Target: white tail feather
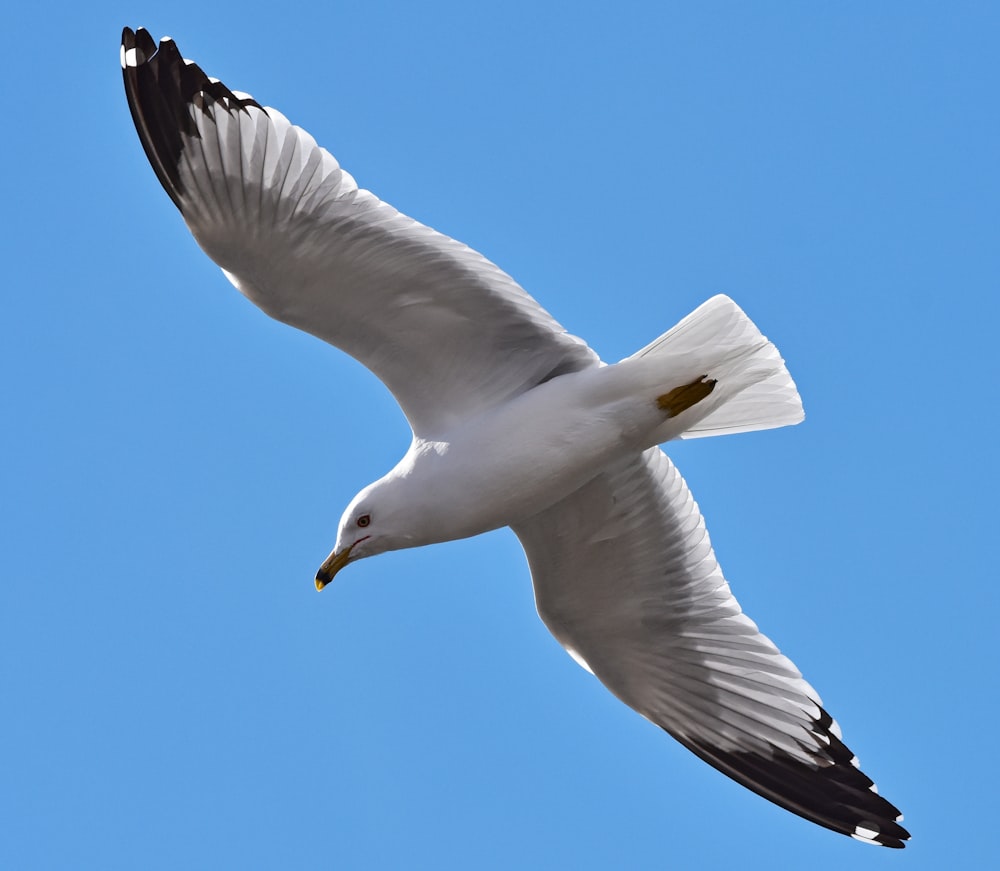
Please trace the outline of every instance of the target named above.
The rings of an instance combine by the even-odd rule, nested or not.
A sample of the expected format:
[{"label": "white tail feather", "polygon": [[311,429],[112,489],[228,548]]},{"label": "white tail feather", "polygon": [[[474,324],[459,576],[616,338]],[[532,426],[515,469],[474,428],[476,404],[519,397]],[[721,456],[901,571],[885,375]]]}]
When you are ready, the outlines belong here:
[{"label": "white tail feather", "polygon": [[689,373],[692,380],[705,376],[718,381],[711,395],[665,424],[658,433],[662,442],[676,437],[686,439],[773,428],[802,422],[804,413],[798,391],[776,347],[766,339],[741,309],[729,297],[718,295],[708,300],[674,327],[630,358],[669,357],[671,370]]}]

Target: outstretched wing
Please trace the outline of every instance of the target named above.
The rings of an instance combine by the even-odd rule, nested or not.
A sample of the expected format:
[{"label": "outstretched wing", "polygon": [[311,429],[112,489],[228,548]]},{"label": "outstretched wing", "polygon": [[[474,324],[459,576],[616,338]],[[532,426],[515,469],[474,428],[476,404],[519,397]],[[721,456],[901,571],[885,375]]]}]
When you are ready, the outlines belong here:
[{"label": "outstretched wing", "polygon": [[899,810],[876,793],[873,782],[858,769],[855,756],[842,742],[839,727],[821,706],[820,698],[792,664],[740,609],[715,559],[702,516],[676,468],[658,447],[620,461],[576,493],[514,529],[528,555],[539,614],[557,639],[620,699],[662,728],[711,765],[771,801],[818,824],[864,841],[900,848],[909,834],[899,824]]},{"label": "outstretched wing", "polygon": [[363,189],[307,132],[290,124],[280,113],[208,77],[166,37],[157,47],[147,31],[123,31],[121,57],[126,93],[137,131],[154,170],[203,250],[222,268],[234,285],[266,313],[341,348],[373,371],[391,389],[417,435],[433,436],[482,409],[504,401],[556,375],[597,364],[597,357],[581,339],[571,336],[510,277],[474,250],[405,216]]}]

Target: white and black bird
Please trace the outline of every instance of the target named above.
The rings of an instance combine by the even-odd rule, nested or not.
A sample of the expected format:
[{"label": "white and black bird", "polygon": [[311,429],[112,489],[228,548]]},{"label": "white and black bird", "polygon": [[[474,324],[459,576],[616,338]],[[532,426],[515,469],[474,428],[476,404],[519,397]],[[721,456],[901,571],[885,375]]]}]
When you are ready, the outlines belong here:
[{"label": "white and black bird", "polygon": [[870,843],[901,848],[908,837],[897,808],[879,795],[809,683],[740,609],[714,556],[701,514],[679,473],[658,445],[668,440],[770,428],[799,422],[803,416],[798,392],[778,352],[729,298],[716,296],[643,350],[614,365],[604,365],[585,342],[568,334],[514,280],[478,253],[396,211],[357,184],[310,135],[245,93],[232,91],[183,57],[172,40],[125,28],[120,49],[125,89],[139,138],[156,174],[200,246],[240,291],[269,315],[335,345],[371,369],[396,396],[413,430],[412,445],[395,468],[356,495],[342,515],[335,547],[316,575],[320,590],[346,564],[381,552],[462,538],[510,525],[527,553],[539,615],[564,648],[622,701],[662,728],[711,765],[765,798],[815,823]]}]

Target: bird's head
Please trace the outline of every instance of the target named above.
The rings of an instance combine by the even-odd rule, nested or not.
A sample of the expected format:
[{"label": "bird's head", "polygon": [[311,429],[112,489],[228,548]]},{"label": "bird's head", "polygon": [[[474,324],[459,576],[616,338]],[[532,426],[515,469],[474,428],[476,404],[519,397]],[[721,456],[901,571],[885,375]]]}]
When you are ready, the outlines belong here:
[{"label": "bird's head", "polygon": [[322,590],[347,563],[384,552],[412,546],[414,536],[409,528],[414,522],[413,517],[420,513],[407,510],[405,502],[401,500],[398,485],[393,486],[385,478],[361,491],[352,501],[342,515],[335,547],[317,571],[315,582],[317,590]]},{"label": "bird's head", "polygon": [[315,583],[317,590],[322,590],[344,566],[350,562],[379,552],[378,546],[379,530],[375,523],[375,518],[372,511],[366,508],[358,509],[348,508],[341,521],[337,542],[332,552],[322,564],[316,574]]}]

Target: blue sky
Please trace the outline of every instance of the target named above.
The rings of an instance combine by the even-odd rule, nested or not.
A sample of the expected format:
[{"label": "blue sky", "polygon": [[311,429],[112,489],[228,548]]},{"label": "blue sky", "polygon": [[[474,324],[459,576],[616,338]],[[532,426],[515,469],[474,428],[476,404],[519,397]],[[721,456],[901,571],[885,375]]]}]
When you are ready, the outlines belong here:
[{"label": "blue sky", "polygon": [[[1000,278],[996,7],[987,3],[404,4],[135,2],[8,11],[3,43],[5,317],[0,362],[4,582],[0,591],[1,866],[13,868],[784,868],[985,867],[998,769],[990,730],[996,721],[996,331]],[[803,395],[808,419],[798,427],[670,447],[706,516],[718,555],[741,604],[814,683],[883,794],[902,808],[915,840],[903,854],[864,846],[806,823],[729,782],[615,700],[564,654],[535,616],[527,565],[511,532],[360,562],[318,596],[311,578],[334,542],[340,511],[359,488],[391,467],[409,442],[405,421],[382,385],[345,355],[262,316],[200,252],[148,166],[128,116],[118,65],[118,37],[124,24],[174,36],[185,56],[307,128],[364,185],[405,212],[483,251],[609,361],[631,354],[715,292],[729,293],[780,347]]]}]

